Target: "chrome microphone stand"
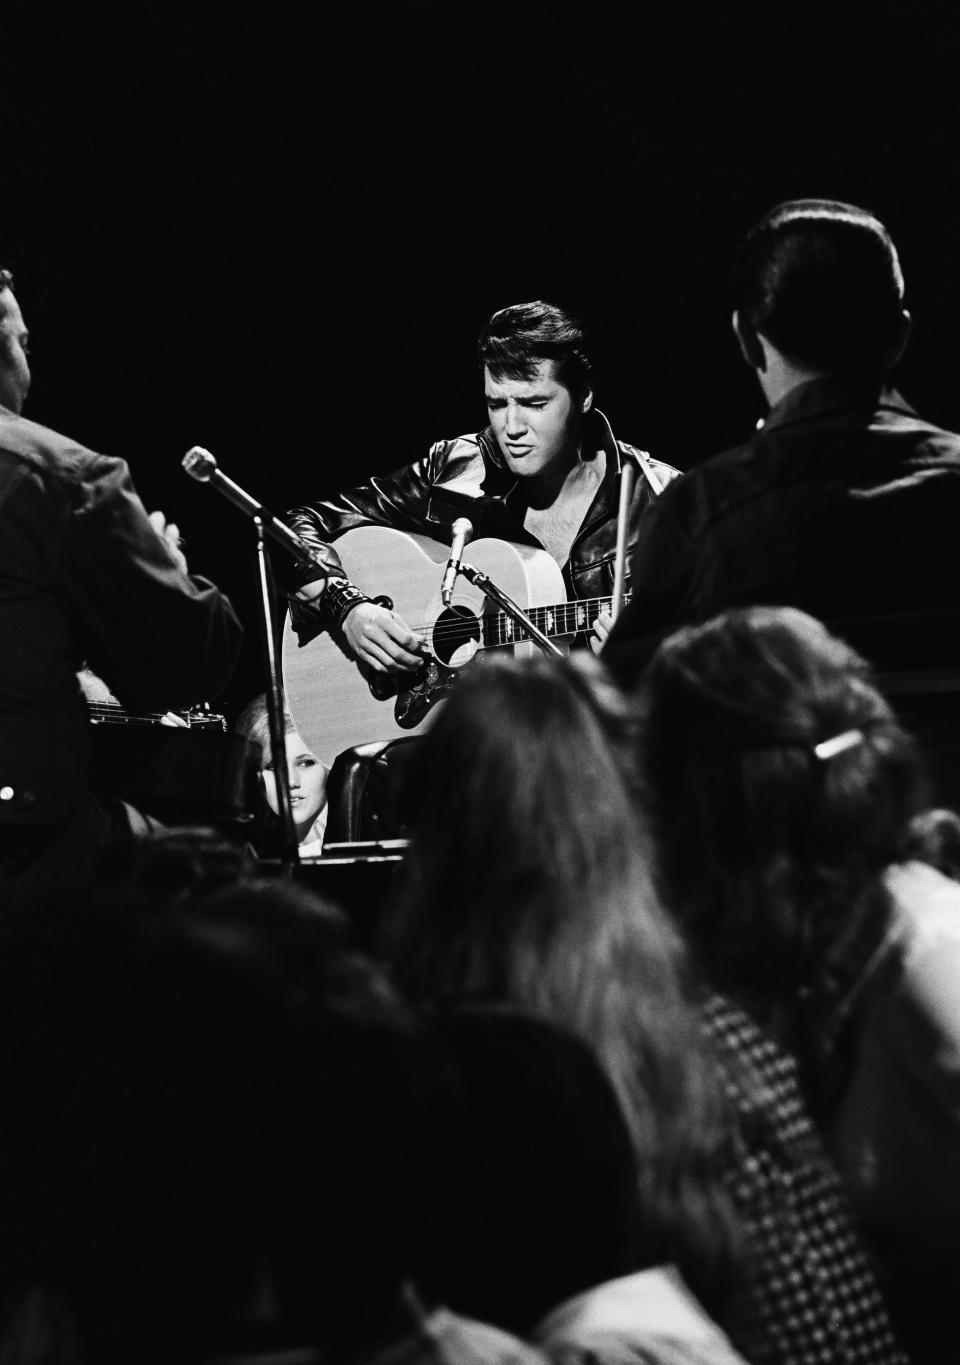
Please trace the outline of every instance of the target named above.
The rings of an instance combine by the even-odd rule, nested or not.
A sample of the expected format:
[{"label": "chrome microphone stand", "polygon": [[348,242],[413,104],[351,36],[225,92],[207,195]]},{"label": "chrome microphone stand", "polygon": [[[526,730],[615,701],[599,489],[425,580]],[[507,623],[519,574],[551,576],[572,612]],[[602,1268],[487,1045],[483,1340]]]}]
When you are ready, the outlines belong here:
[{"label": "chrome microphone stand", "polygon": [[257,514],[253,518],[257,539],[257,560],[262,612],[261,617],[267,677],[266,697],[274,779],[282,831],[281,869],[285,876],[291,876],[299,863],[299,844],[293,819],[288,767],[286,759],[285,705],[276,655],[276,636],[273,609],[273,579],[266,551],[263,518]]},{"label": "chrome microphone stand", "polygon": [[193,446],[181,462],[185,472],[199,482],[209,484],[254,521],[257,538],[257,561],[264,649],[267,676],[266,697],[274,776],[282,831],[283,849],[280,866],[288,877],[299,863],[299,845],[293,820],[288,768],[286,758],[285,721],[286,710],[276,654],[276,634],[273,609],[273,581],[264,539],[268,534],[279,543],[301,564],[326,571],[326,567],[308,544],[265,507],[219,470],[215,457],[202,447]]},{"label": "chrome microphone stand", "polygon": [[538,628],[530,618],[487,574],[464,561],[459,567],[459,572],[483,592],[485,596],[502,609],[507,616],[528,633],[532,640],[545,654],[562,657],[563,651],[542,631]]}]

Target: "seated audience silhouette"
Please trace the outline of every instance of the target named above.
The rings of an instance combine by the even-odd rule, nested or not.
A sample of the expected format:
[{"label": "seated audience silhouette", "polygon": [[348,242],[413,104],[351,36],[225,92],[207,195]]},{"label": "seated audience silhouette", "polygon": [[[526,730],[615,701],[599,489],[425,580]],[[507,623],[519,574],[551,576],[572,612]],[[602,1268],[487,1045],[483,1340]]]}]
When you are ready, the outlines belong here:
[{"label": "seated audience silhouette", "polygon": [[455,1178],[437,1233],[419,1266],[418,1284],[434,1301],[528,1337],[564,1364],[642,1361],[652,1364],[731,1365],[742,1360],[671,1269],[651,1265],[637,1194],[636,1158],[626,1124],[610,1082],[590,1046],[569,1030],[509,1006],[475,1004],[441,1010],[430,1021],[430,1035],[441,1044],[454,1063],[459,1097]]},{"label": "seated audience silhouette", "polygon": [[939,1359],[940,1333],[957,1318],[949,1292],[960,1252],[960,886],[939,870],[957,871],[958,819],[950,812],[928,810],[923,766],[915,746],[876,687],[866,661],[813,618],[793,608],[755,608],[730,611],[698,627],[683,628],[660,645],[641,690],[646,719],[643,753],[661,855],[662,885],[670,906],[686,927],[705,974],[799,1061],[807,1095],[847,1183],[859,1218],[885,1270],[890,1301],[915,1359]]},{"label": "seated audience silhouette", "polygon": [[363,1362],[395,1349],[401,1357],[456,1365],[468,1358],[500,1365],[541,1361],[541,1355],[496,1328],[468,1322],[448,1310],[423,1308],[409,1274],[446,1185],[444,1114],[450,1110],[447,1066],[376,966],[342,946],[342,918],[295,885],[249,881],[175,907],[158,895],[31,907],[31,915],[4,922],[0,952],[0,1060],[8,1106],[0,1140],[3,1296],[0,1346],[6,1359],[98,1365],[135,1360],[165,1365],[207,1361]]},{"label": "seated audience silhouette", "polygon": [[677,931],[660,907],[654,887],[654,854],[641,814],[637,708],[610,684],[594,659],[485,661],[465,675],[418,746],[409,775],[408,812],[411,839],[406,884],[385,926],[385,944],[406,987],[421,1000],[489,999],[514,1002],[572,1029],[595,1047],[621,1102],[634,1144],[646,1265],[671,1262],[745,1357],[755,1363],[893,1361],[899,1358],[870,1268],[855,1235],[839,1182],[805,1110],[789,1058],[751,1038],[749,1018],[730,1001],[699,999]]}]

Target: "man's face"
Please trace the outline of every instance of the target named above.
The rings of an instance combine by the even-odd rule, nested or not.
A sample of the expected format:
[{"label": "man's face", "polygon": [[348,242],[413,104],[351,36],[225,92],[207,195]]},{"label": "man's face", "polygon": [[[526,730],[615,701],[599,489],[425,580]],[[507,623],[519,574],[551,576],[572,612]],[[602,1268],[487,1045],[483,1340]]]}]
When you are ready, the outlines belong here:
[{"label": "man's face", "polygon": [[[286,755],[293,819],[299,839],[303,839],[326,803],[326,784],[329,770],[307,747],[298,733],[289,731],[285,737]],[[261,769],[265,795],[270,808],[275,814],[279,814],[279,800],[272,764]]]},{"label": "man's face", "polygon": [[538,362],[536,373],[531,379],[493,379],[488,368],[484,370],[486,400],[490,422],[505,462],[513,473],[523,479],[559,473],[573,464],[578,449],[584,414],[592,404],[592,393],[580,400],[575,399],[568,388],[555,377],[556,364],[552,359]]},{"label": "man's face", "polygon": [[0,403],[16,413],[20,413],[30,385],[31,375],[27,358],[28,334],[16,299],[10,288],[1,288],[0,293]]}]

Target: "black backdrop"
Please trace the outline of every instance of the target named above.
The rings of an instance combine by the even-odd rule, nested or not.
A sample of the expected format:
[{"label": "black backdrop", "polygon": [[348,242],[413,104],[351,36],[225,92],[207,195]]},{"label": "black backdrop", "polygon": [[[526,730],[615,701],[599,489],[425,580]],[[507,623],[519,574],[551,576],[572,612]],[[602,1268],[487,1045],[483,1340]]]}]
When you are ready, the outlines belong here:
[{"label": "black backdrop", "polygon": [[234,711],[261,683],[249,528],[236,512],[180,473],[180,457],[193,442],[209,446],[232,476],[277,508],[409,461],[437,437],[475,428],[484,419],[472,349],[477,329],[492,309],[523,298],[550,297],[579,309],[595,332],[605,368],[598,399],[623,435],[684,469],[745,434],[762,409],[729,335],[727,280],[737,240],[760,212],[784,197],[821,194],[868,204],[886,220],[900,246],[916,328],[900,385],[932,419],[960,428],[960,231],[960,99],[952,7],[893,0],[870,3],[674,5],[410,3],[347,6],[170,4],[56,7],[7,1],[0,9],[0,260],[13,267],[33,340],[34,386],[27,413],[95,448],[126,456],[145,501],[180,522],[192,565],[229,591],[251,628],[243,664],[221,706]]}]

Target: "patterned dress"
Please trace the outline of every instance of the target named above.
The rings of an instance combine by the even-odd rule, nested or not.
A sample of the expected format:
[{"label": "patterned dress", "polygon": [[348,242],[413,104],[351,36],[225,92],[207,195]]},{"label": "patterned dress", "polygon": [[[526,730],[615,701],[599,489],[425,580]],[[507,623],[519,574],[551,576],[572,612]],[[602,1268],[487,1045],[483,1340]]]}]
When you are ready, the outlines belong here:
[{"label": "patterned dress", "polygon": [[855,1231],[842,1183],[827,1155],[801,1095],[796,1064],[737,1005],[714,995],[703,1006],[704,1033],[715,1052],[727,1095],[739,1117],[740,1158],[726,1173],[726,1184],[747,1229],[753,1258],[750,1284],[726,1329],[734,1346],[754,1365],[894,1365],[905,1360],[896,1344],[871,1265]]}]

